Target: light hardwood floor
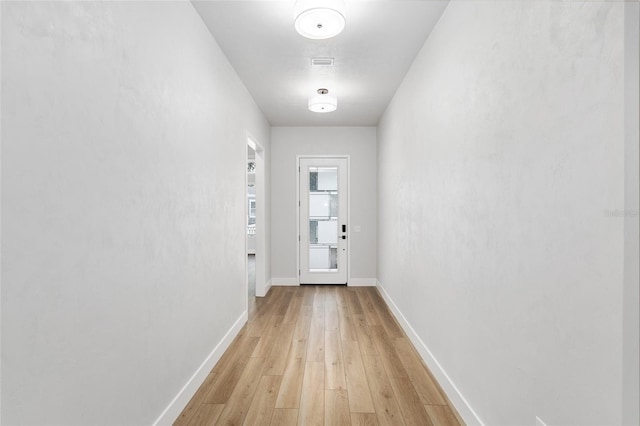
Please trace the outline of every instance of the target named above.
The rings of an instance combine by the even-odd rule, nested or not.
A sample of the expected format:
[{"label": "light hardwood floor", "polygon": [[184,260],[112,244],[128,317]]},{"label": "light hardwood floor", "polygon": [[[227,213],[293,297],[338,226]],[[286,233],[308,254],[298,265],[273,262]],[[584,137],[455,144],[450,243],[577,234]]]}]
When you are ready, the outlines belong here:
[{"label": "light hardwood floor", "polygon": [[375,288],[370,287],[352,288],[341,286],[303,286],[299,287],[273,287],[267,297],[255,300],[248,321],[174,424],[179,425],[390,425],[460,425],[461,421]]}]

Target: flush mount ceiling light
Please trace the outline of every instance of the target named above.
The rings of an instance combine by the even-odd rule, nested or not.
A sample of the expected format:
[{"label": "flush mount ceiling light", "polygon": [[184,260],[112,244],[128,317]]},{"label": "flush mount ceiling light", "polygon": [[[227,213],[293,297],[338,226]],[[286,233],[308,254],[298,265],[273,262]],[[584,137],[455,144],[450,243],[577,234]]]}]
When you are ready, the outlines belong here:
[{"label": "flush mount ceiling light", "polygon": [[326,113],[335,111],[337,108],[337,97],[329,96],[327,89],[322,88],[317,90],[317,93],[320,95],[309,99],[308,106],[309,110],[319,113]]},{"label": "flush mount ceiling light", "polygon": [[333,37],[342,32],[346,25],[344,0],[297,0],[294,7],[295,27],[298,33],[305,37],[312,39],[325,39]]}]

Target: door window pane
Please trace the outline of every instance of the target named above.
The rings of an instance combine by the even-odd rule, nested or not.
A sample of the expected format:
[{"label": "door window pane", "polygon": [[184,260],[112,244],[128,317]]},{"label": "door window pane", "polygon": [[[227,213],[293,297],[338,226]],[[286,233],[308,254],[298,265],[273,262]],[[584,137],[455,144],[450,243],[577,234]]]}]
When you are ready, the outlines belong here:
[{"label": "door window pane", "polygon": [[315,193],[311,193],[309,197],[309,214],[310,218],[331,218],[331,195],[322,193],[319,194]]},{"label": "door window pane", "polygon": [[337,269],[337,247],[310,246],[309,261],[309,267],[311,272],[325,272],[335,270]]},{"label": "door window pane", "polygon": [[338,228],[337,218],[338,204],[338,167],[310,167],[309,173],[309,271],[328,272],[337,270]]}]

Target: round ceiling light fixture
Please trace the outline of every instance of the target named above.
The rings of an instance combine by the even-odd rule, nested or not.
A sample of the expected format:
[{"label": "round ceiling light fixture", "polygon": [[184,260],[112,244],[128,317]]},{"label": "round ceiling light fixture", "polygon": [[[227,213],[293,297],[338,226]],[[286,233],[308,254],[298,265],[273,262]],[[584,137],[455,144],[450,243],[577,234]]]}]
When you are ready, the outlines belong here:
[{"label": "round ceiling light fixture", "polygon": [[310,99],[309,98],[308,107],[312,112],[323,113],[334,112],[337,108],[337,98],[332,96],[328,96],[328,89],[322,88],[317,90],[318,95]]},{"label": "round ceiling light fixture", "polygon": [[312,39],[325,39],[333,37],[342,32],[346,25],[344,0],[297,0],[294,7],[295,27],[298,33],[305,37]]}]

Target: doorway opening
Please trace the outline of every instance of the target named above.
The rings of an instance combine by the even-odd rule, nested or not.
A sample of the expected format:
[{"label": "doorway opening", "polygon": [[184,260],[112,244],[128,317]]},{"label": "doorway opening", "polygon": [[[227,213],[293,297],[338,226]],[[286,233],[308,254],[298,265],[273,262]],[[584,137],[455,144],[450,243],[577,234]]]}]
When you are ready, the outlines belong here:
[{"label": "doorway opening", "polygon": [[256,248],[256,190],[255,185],[256,157],[256,153],[253,147],[247,144],[247,161],[246,208],[246,253],[247,257],[246,264],[246,272],[248,299],[248,310],[250,313],[255,303],[256,291],[256,270],[255,266]]},{"label": "doorway opening", "polygon": [[266,228],[265,189],[265,172],[264,151],[261,145],[248,135],[247,140],[245,165],[246,171],[245,209],[246,215],[246,268],[245,266],[247,288],[248,312],[251,312],[252,305],[256,297],[264,297],[267,291],[265,282],[266,272],[266,246],[265,242]]}]

